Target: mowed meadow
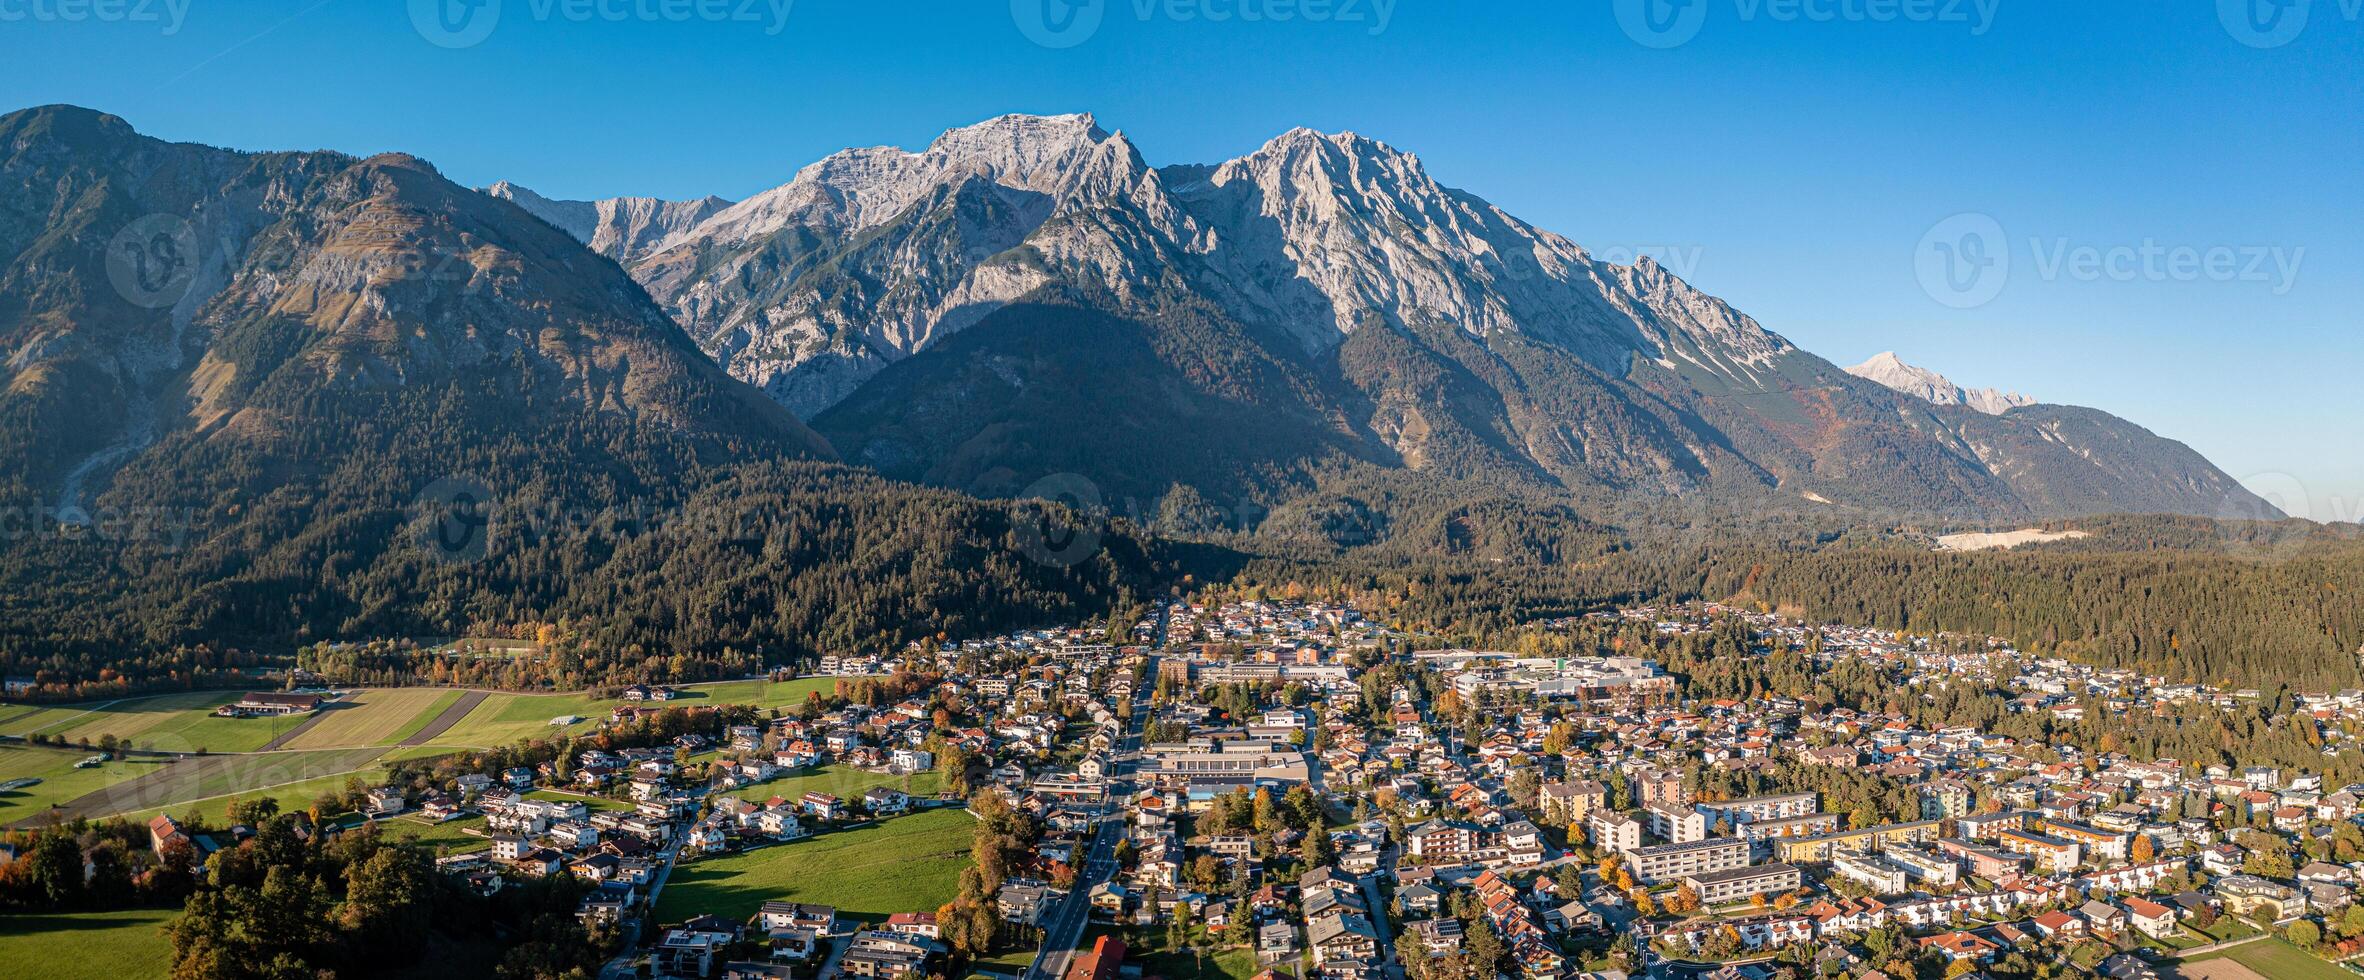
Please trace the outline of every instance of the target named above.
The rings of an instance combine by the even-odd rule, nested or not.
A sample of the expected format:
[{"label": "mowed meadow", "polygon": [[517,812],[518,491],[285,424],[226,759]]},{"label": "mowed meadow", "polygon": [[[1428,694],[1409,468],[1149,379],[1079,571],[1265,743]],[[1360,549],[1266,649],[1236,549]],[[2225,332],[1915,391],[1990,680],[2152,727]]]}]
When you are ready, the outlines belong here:
[{"label": "mowed meadow", "polygon": [[[35,780],[0,792],[0,824],[15,825],[41,820],[125,816],[141,818],[226,803],[231,796],[269,795],[287,806],[300,806],[356,777],[370,783],[390,761],[507,745],[528,739],[593,732],[622,701],[581,693],[541,694],[422,688],[367,688],[350,692],[311,715],[288,718],[226,718],[213,711],[239,698],[238,692],[188,692],[54,706],[0,704],[0,785]],[[691,707],[746,703],[764,709],[793,707],[814,693],[834,691],[838,678],[818,677],[784,681],[753,679],[682,687],[680,696],[659,706]],[[109,735],[126,751],[115,760],[80,768]]]},{"label": "mowed meadow", "polygon": [[732,854],[699,858],[677,865],[655,908],[657,921],[678,921],[693,914],[711,913],[734,919],[752,917],[764,901],[778,900],[832,905],[848,918],[882,922],[890,913],[934,909],[956,897],[960,872],[968,865],[977,821],[966,809],[945,808],[925,811],[851,829],[830,831],[813,837]]}]

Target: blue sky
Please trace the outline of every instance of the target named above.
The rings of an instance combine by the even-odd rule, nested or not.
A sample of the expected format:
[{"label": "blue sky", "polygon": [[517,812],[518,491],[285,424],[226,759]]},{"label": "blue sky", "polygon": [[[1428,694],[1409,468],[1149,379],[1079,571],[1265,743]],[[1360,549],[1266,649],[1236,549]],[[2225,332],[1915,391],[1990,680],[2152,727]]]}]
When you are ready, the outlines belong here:
[{"label": "blue sky", "polygon": [[943,0],[471,0],[416,0],[130,0],[94,10],[80,0],[0,0],[0,108],[66,101],[117,113],[154,135],[251,148],[412,151],[471,185],[511,178],[554,196],[751,194],[844,145],[921,145],[942,129],[1006,112],[1092,111],[1160,164],[1234,157],[1293,125],[1356,130],[1419,154],[1438,178],[1612,256],[1645,250],[1807,348],[1844,365],[1888,348],[1964,382],[2104,408],[2191,444],[2236,476],[2323,519],[2364,517],[2364,179],[2364,29],[2348,0],[2301,0],[2279,20],[2245,21],[2247,0],[1689,0],[1689,8],[1644,8],[1645,0],[1474,3],[1433,0]]}]

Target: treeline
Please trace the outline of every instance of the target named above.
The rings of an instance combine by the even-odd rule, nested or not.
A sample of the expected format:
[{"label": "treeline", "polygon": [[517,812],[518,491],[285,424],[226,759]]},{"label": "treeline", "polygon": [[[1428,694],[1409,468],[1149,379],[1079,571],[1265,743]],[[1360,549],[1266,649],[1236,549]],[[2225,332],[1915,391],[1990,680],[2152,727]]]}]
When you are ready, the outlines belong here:
[{"label": "treeline", "polygon": [[[1226,575],[1221,550],[1160,545],[1113,524],[1094,529],[1090,548],[1071,556],[1044,550],[1072,524],[1044,505],[988,502],[894,483],[844,467],[781,461],[684,474],[677,489],[656,481],[592,493],[552,489],[542,477],[486,466],[505,493],[500,514],[591,514],[507,531],[497,515],[480,554],[443,555],[420,542],[450,516],[409,505],[418,488],[363,487],[217,504],[218,512],[198,511],[194,546],[49,534],[0,549],[0,580],[20,584],[0,594],[0,672],[38,677],[57,698],[237,684],[230,669],[286,661],[298,648],[332,638],[504,635],[559,623],[608,663],[580,665],[588,681],[623,663],[683,680],[742,675],[768,665],[800,665],[824,653],[887,651],[926,635],[973,636],[1094,617],[1141,602],[1175,580]],[[500,674],[498,665],[459,666],[448,668],[454,683]]]},{"label": "treeline", "polygon": [[2364,602],[2364,543],[2340,531],[2302,525],[2219,523],[2186,518],[2097,518],[2095,537],[2016,551],[1940,554],[1919,534],[1887,529],[1793,524],[1685,531],[1664,526],[1605,556],[1574,563],[1388,559],[1363,554],[1311,562],[1265,558],[1245,565],[1233,584],[1270,593],[1350,599],[1391,625],[1454,645],[1500,644],[1534,622],[1642,603],[1734,601],[1823,623],[1870,626],[1927,634],[1947,632],[2000,636],[2032,652],[2162,675],[2174,681],[2323,692],[2364,686]]},{"label": "treeline", "polygon": [[2364,687],[2364,602],[2364,545],[2316,544],[2274,559],[2209,552],[2098,553],[2080,550],[1953,554],[1901,551],[1760,554],[1752,560],[1720,562],[1709,571],[1707,594],[1754,597],[1773,607],[1793,609],[1810,620],[1891,628],[1916,633],[1958,632],[2005,637],[2026,649],[2099,665],[2130,668],[2177,681],[2266,689],[2281,684],[2317,692]]},{"label": "treeline", "polygon": [[361,977],[397,975],[439,949],[463,959],[484,956],[494,975],[505,978],[593,978],[614,946],[616,937],[590,932],[573,915],[587,886],[565,874],[507,886],[489,898],[465,889],[458,879],[438,873],[430,853],[415,844],[387,841],[373,830],[301,834],[302,814],[280,814],[258,826],[251,840],[212,855],[204,881],[190,894],[184,912],[167,927],[173,946],[173,980],[237,980],[325,975]]},{"label": "treeline", "polygon": [[256,686],[258,672],[277,663],[277,658],[235,649],[217,649],[208,643],[121,651],[121,655],[93,667],[89,658],[81,653],[55,649],[1,659],[9,678],[27,683],[23,689],[10,692],[11,699],[38,702],[85,701],[192,690]]},{"label": "treeline", "polygon": [[[1927,731],[1961,726],[2014,739],[2041,761],[2059,761],[2048,746],[2073,746],[2092,754],[2123,753],[2138,759],[2178,758],[2193,773],[2208,765],[2273,765],[2296,771],[2322,773],[2333,785],[2364,780],[2364,754],[2350,749],[2331,754],[2320,722],[2293,712],[2287,686],[2268,687],[2266,695],[2228,710],[2206,705],[2168,705],[2136,711],[2113,711],[2097,699],[2084,699],[2082,719],[2066,720],[2049,711],[2014,710],[2014,700],[2025,691],[2008,686],[2009,672],[1949,676],[1944,684],[1906,685],[1903,669],[1848,657],[1826,667],[1804,650],[1759,651],[1745,622],[1727,618],[1705,633],[1670,638],[1657,636],[1646,624],[1586,622],[1574,628],[1499,638],[1504,646],[1546,656],[1612,651],[1656,656],[1694,698],[1750,701],[1779,696],[1821,707],[1840,707],[1902,718]],[[1902,811],[1903,798],[1891,798],[1882,816]]]},{"label": "treeline", "polygon": [[[565,875],[512,884],[488,898],[437,872],[431,852],[414,841],[389,839],[374,825],[333,833],[310,812],[282,813],[266,798],[230,808],[252,835],[202,858],[185,837],[151,849],[148,828],[119,819],[11,833],[21,857],[0,867],[0,905],[22,910],[109,910],[147,907],[184,909],[165,928],[173,948],[169,975],[176,980],[278,980],[319,976],[370,977],[402,975],[429,959],[467,973],[514,979],[595,977],[615,939],[586,931],[573,914],[586,886]],[[191,819],[182,826],[190,834],[209,833],[204,821]]]}]

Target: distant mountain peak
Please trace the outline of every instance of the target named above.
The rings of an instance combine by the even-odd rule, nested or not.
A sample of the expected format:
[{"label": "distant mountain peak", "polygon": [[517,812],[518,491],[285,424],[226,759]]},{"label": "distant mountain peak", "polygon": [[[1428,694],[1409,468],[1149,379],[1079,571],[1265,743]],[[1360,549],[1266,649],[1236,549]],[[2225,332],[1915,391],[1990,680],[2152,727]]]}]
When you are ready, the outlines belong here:
[{"label": "distant mountain peak", "polygon": [[732,202],[712,195],[689,201],[672,201],[649,197],[620,197],[595,201],[555,200],[506,179],[483,189],[490,196],[509,201],[589,246],[592,250],[626,264],[648,255],[672,236],[684,232],[729,207]]},{"label": "distant mountain peak", "polygon": [[1110,139],[1111,135],[1099,126],[1095,117],[1089,113],[1038,115],[1011,113],[945,131],[930,143],[929,150],[952,154],[973,154],[984,148],[1012,145],[1033,145],[1078,142],[1100,142]]},{"label": "distant mountain peak", "polygon": [[367,169],[394,169],[409,170],[437,176],[441,176],[440,172],[432,163],[408,153],[398,152],[382,152],[361,160],[360,166]]},{"label": "distant mountain peak", "polygon": [[1845,369],[1851,374],[1873,381],[1891,389],[1939,405],[1961,405],[1991,415],[2001,415],[2015,408],[2038,404],[2036,400],[2025,395],[1991,388],[1971,389],[1956,384],[1937,372],[1909,364],[1893,351],[1879,353],[1864,363]]}]

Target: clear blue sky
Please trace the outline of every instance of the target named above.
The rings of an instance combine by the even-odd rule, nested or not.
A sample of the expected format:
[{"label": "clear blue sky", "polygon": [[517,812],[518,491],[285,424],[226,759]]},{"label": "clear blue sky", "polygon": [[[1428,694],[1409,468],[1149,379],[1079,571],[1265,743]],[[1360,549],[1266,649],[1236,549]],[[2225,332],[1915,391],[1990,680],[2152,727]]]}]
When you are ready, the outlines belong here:
[{"label": "clear blue sky", "polygon": [[[1005,112],[1092,111],[1160,164],[1227,159],[1294,125],[1356,130],[1418,153],[1436,176],[1600,251],[1646,248],[1777,331],[1843,365],[1889,348],[1961,381],[2107,409],[2194,445],[2232,473],[2327,518],[2364,515],[2364,178],[2364,27],[2335,0],[2313,0],[2303,29],[2259,35],[2211,0],[1700,0],[1651,48],[1620,27],[1619,0],[1477,3],[1430,0],[1112,0],[1070,8],[1069,0],[795,0],[773,33],[775,0],[498,0],[440,40],[463,44],[497,7],[489,34],[469,47],[432,44],[403,0],[126,0],[156,19],[62,21],[58,0],[0,1],[0,106],[69,102],[117,113],[153,135],[243,147],[413,151],[472,185],[510,178],[554,196],[749,194],[783,181],[801,165],[845,145],[922,145],[939,130]],[[1918,266],[1941,219],[1984,214],[2010,264],[1992,300],[1926,288]],[[2220,270],[2140,257],[2144,243],[2222,254]],[[2079,272],[2078,256],[2127,264]],[[1088,27],[1056,36],[1038,24]]]}]

